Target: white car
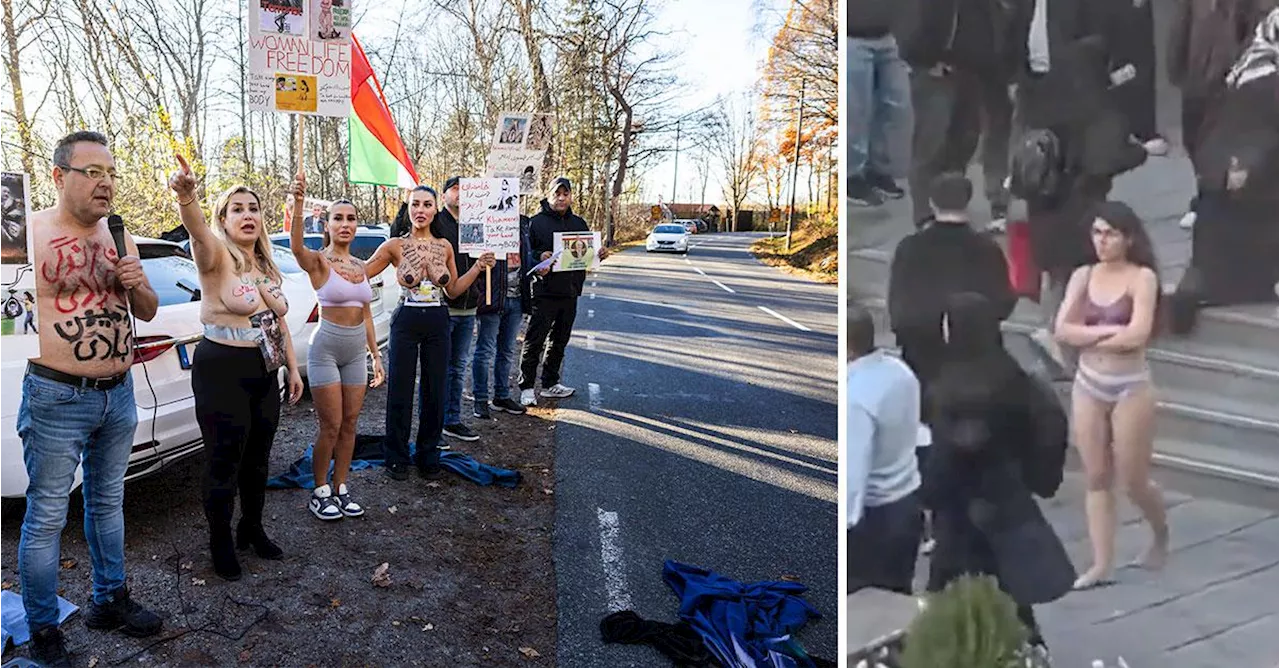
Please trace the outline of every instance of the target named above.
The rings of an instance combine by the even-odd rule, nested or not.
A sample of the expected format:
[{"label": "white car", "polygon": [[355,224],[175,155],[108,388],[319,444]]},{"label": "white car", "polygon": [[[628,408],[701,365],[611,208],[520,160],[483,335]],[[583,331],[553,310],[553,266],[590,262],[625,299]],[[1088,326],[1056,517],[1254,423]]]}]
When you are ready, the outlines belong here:
[{"label": "white car", "polygon": [[[285,277],[285,282],[300,285],[311,294],[304,301],[296,302],[303,307],[300,311],[308,314],[304,320],[297,321],[292,317],[288,318],[296,355],[301,367],[301,376],[306,377],[305,362],[310,339],[319,322],[319,306],[309,278],[298,265],[289,247],[289,233],[278,233],[271,236],[275,260]],[[384,346],[389,339],[391,318],[399,298],[400,288],[396,280],[394,267],[389,266],[381,275],[370,279],[373,295],[371,307],[376,339],[379,346]],[[386,226],[360,226],[351,245],[351,254],[366,261],[389,236]],[[305,234],[304,241],[308,248],[318,250],[323,242],[321,234]],[[290,292],[290,317],[294,314],[293,296]]]},{"label": "white car", "polygon": [[663,223],[654,227],[646,241],[646,252],[665,251],[670,251],[684,254],[688,253],[689,233],[684,224],[676,223]]}]

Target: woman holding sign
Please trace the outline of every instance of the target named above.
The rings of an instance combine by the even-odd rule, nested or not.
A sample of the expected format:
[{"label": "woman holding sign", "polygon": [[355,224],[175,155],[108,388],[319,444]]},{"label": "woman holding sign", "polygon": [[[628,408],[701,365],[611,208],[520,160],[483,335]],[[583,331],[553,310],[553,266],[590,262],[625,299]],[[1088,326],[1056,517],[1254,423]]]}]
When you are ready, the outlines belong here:
[{"label": "woman holding sign", "polygon": [[[320,306],[320,322],[311,339],[308,354],[308,377],[320,427],[314,446],[312,463],[315,486],[307,507],[316,518],[327,521],[364,515],[364,509],[351,498],[346,482],[354,452],[357,420],[363,404],[366,388],[380,386],[384,375],[370,308],[373,294],[363,262],[349,253],[358,225],[357,210],[349,200],[338,200],[329,206],[329,217],[324,233],[324,249],[317,251],[306,248],[303,239],[302,207],[295,207],[292,212],[290,247],[300,266],[309,276]],[[366,352],[373,360],[373,380],[367,378]],[[329,479],[330,460],[334,462],[331,485]],[[305,185],[304,177],[299,173],[298,182]]]},{"label": "woman holding sign", "polygon": [[[270,450],[278,423],[281,397],[278,382],[278,360],[288,366],[288,402],[297,403],[303,387],[285,317],[288,307],[282,289],[282,274],[274,263],[259,196],[244,185],[232,187],[220,197],[215,207],[216,225],[209,226],[196,200],[196,180],[184,158],[177,156],[180,168],[168,182],[178,197],[182,223],[190,235],[192,255],[199,270],[202,295],[201,308],[204,336],[193,356],[191,373],[196,415],[208,455],[203,504],[210,531],[210,547],[215,572],[226,580],[238,580],[242,574],[235,550],[252,548],[260,558],[281,560],[284,552],[266,536],[262,518]],[[238,489],[242,510],[234,546],[230,527]],[[302,206],[302,183],[296,181],[291,191],[296,211]]]},{"label": "woman holding sign", "polygon": [[437,211],[437,196],[433,189],[421,184],[409,193],[409,202],[402,205],[397,222],[406,217],[409,222],[408,232],[383,243],[365,265],[366,276],[378,276],[389,264],[396,267],[398,281],[403,289],[400,304],[392,319],[388,355],[388,385],[385,454],[388,475],[397,480],[407,480],[410,461],[408,437],[412,419],[412,395],[419,362],[421,366],[416,462],[420,476],[430,479],[439,475],[439,452],[437,448],[443,429],[446,375],[449,358],[449,313],[446,298],[454,298],[466,291],[483,272],[495,264],[494,254],[485,252],[462,277],[458,275],[450,241],[433,235],[431,225]]}]

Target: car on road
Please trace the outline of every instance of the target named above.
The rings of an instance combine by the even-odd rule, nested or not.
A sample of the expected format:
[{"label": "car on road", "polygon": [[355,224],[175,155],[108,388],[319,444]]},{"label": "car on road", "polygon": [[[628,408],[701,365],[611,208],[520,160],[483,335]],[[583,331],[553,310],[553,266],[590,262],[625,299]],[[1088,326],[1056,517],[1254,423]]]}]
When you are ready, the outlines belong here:
[{"label": "car on road", "polygon": [[683,224],[675,223],[665,223],[656,225],[646,239],[646,252],[667,251],[688,254],[689,232]]},{"label": "car on road", "polygon": [[[125,480],[152,474],[181,459],[199,452],[204,444],[195,418],[190,373],[190,359],[204,332],[200,319],[201,292],[197,268],[180,244],[136,236],[142,268],[159,298],[159,310],[151,322],[137,321],[132,371],[138,415],[138,423]],[[38,349],[37,334],[6,336],[0,361],[0,497],[24,497],[28,484],[21,441],[17,434],[16,420],[22,397],[22,384],[27,361]],[[304,292],[295,285],[286,285],[285,293],[292,304],[314,293],[307,284]],[[81,484],[81,472],[77,470],[74,486]],[[38,312],[36,326],[46,326]],[[299,328],[304,316],[296,316]],[[289,317],[292,326],[296,317]]]},{"label": "car on road", "polygon": [[689,234],[696,234],[698,231],[697,221],[689,219],[677,219],[673,221],[673,223],[682,225]]},{"label": "car on road", "polygon": [[694,221],[697,227],[697,233],[706,233],[708,230],[708,224],[703,219],[698,219]]}]

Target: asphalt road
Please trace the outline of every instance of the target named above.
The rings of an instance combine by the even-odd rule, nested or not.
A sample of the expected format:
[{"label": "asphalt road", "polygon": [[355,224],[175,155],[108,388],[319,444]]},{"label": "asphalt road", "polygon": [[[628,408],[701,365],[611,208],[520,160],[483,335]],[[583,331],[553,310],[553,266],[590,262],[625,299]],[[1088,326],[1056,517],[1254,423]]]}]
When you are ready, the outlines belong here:
[{"label": "asphalt road", "polygon": [[579,392],[561,403],[557,425],[555,554],[558,604],[558,663],[562,666],[669,666],[652,648],[601,644],[598,622],[613,609],[632,609],[647,619],[675,622],[679,601],[660,579],[665,559],[702,566],[744,582],[791,577],[811,587],[806,597],[824,616],[798,635],[809,653],[834,659],[837,653],[837,289],[788,275],[755,260],[748,248],[759,234],[697,235],[689,256],[648,254],[638,248],[613,256],[587,279],[562,380]]}]

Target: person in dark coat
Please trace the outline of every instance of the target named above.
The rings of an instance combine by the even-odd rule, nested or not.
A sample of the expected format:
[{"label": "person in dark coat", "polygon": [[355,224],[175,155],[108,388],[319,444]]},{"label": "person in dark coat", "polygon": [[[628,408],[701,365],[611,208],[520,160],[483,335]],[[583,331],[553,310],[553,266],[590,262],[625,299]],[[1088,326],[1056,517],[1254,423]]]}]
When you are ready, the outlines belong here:
[{"label": "person in dark coat", "polygon": [[[1031,495],[1052,496],[1061,482],[1066,448],[1066,418],[1051,392],[1034,382],[1002,347],[999,316],[993,304],[978,294],[962,293],[949,298],[946,311],[947,343],[946,360],[931,387],[933,450],[922,474],[921,496],[925,506],[932,511],[936,546],[931,556],[927,590],[939,593],[953,580],[967,574],[993,576],[1018,606],[1018,616],[1029,629],[1031,646],[1047,653],[1031,606],[1056,600],[1068,592],[1076,575],[1064,548]],[[1055,425],[1047,438],[1041,435],[1046,424]]]},{"label": "person in dark coat", "polygon": [[1120,0],[1104,3],[1104,20],[1108,57],[1115,75],[1110,92],[1111,102],[1126,118],[1131,133],[1153,155],[1164,155],[1169,151],[1168,143],[1157,129],[1156,112],[1156,76],[1157,68],[1153,0]]},{"label": "person in dark coat", "polygon": [[1278,129],[1277,124],[1277,40],[1280,35],[1279,10],[1273,9],[1258,26],[1252,41],[1225,79],[1225,88],[1208,113],[1196,158],[1199,191],[1198,218],[1194,228],[1191,263],[1171,301],[1174,333],[1186,333],[1194,327],[1198,306],[1275,302],[1277,278],[1277,221],[1280,216],[1280,197],[1277,192]]}]

